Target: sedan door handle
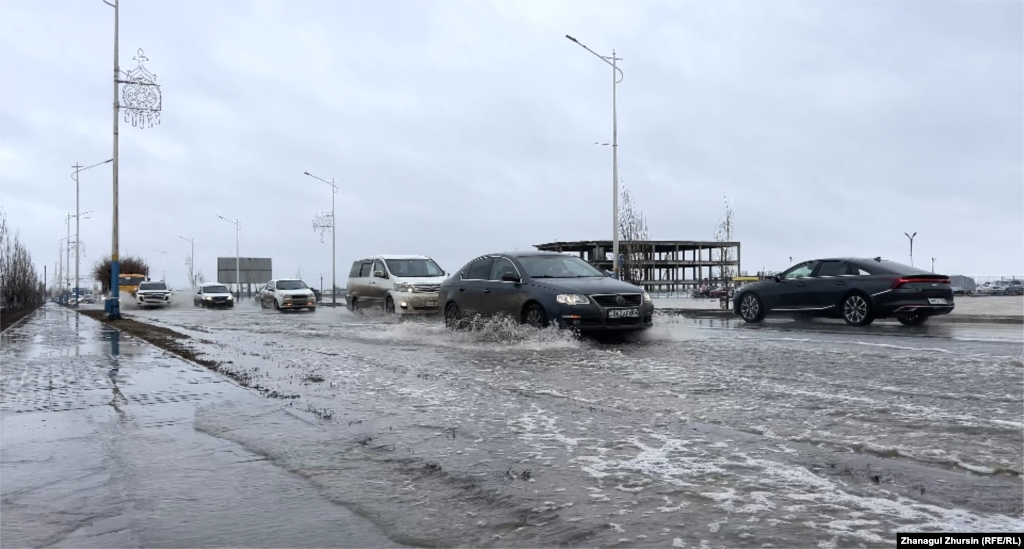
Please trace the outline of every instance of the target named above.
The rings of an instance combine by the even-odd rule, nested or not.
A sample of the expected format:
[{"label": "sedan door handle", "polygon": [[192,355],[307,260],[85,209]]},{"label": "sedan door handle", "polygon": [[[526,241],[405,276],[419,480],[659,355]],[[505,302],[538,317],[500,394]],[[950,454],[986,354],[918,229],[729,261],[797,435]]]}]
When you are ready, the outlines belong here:
[{"label": "sedan door handle", "polygon": [[841,286],[846,285],[846,282],[844,281],[839,281],[835,283],[837,284],[835,285]]},{"label": "sedan door handle", "polygon": [[489,289],[484,289],[483,292],[484,293],[486,294],[491,292],[491,290]]},{"label": "sedan door handle", "polygon": [[459,289],[460,292],[464,292],[465,290],[465,288],[461,287]]}]

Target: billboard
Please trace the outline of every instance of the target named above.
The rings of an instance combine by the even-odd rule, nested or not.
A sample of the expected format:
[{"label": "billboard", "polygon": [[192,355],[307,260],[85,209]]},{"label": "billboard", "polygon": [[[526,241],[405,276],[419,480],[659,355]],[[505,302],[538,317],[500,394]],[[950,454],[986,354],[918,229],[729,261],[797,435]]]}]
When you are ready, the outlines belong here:
[{"label": "billboard", "polygon": [[[238,272],[242,284],[262,284],[268,282],[272,279],[272,258],[259,258],[239,257],[238,262]],[[237,283],[236,276],[236,257],[217,257],[217,282],[228,284]]]}]

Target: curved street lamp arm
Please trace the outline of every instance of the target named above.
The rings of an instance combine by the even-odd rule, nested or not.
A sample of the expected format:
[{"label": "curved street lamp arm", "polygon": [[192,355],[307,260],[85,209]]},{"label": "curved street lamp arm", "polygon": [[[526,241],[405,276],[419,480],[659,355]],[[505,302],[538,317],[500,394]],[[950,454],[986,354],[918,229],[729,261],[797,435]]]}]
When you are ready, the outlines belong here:
[{"label": "curved street lamp arm", "polygon": [[566,38],[580,46],[600,59],[613,67],[617,71],[619,75],[619,79],[615,83],[620,83],[624,78],[624,74],[622,70],[618,66],[613,63],[605,56],[599,54],[577,40],[573,37],[567,34]]}]

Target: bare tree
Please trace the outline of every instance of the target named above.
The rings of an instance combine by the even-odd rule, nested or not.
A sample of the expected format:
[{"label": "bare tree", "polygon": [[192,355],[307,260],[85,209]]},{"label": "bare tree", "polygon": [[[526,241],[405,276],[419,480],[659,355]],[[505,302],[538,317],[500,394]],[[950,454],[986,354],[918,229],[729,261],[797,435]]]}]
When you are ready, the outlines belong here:
[{"label": "bare tree", "polygon": [[192,263],[192,256],[185,256],[185,264],[188,269],[188,276],[190,283],[191,287],[196,287],[196,279],[194,271],[194,266]]},{"label": "bare tree", "polygon": [[206,280],[205,276],[201,270],[195,274],[195,283],[197,286],[200,285],[205,284]]},{"label": "bare tree", "polygon": [[649,240],[649,236],[646,217],[636,205],[628,189],[623,184],[620,200],[619,221],[620,243],[620,254],[623,258],[623,263],[620,269],[620,277],[624,280],[632,282],[641,282],[644,276],[642,265],[645,255],[645,245]]},{"label": "bare tree", "polygon": [[[110,290],[112,260],[109,255],[101,259],[93,266],[92,275],[93,279],[101,283],[102,292],[106,292]],[[119,261],[119,270],[120,274],[142,274],[148,277],[149,271],[148,263],[144,259],[134,256],[122,256]]]},{"label": "bare tree", "polygon": [[[733,241],[734,225],[732,202],[727,196],[723,195],[725,210],[724,217],[716,227],[714,238],[715,242],[724,243]],[[730,262],[735,260],[733,248],[729,247],[723,247],[715,250],[713,257],[714,261]],[[735,276],[733,267],[730,265],[721,265],[719,271],[723,283],[728,283]]]},{"label": "bare tree", "polygon": [[29,252],[20,241],[20,237],[16,231],[12,234],[7,221],[6,211],[0,210],[0,297],[4,310],[25,308],[40,303],[43,298],[41,291],[41,282]]}]

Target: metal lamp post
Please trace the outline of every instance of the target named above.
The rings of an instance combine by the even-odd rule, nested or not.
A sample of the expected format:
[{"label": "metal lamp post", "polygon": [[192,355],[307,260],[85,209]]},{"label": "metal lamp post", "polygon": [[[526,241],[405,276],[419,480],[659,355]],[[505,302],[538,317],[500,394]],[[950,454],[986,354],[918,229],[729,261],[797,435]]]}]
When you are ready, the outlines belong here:
[{"label": "metal lamp post", "polygon": [[80,215],[84,215],[79,213],[80,207],[79,173],[97,166],[113,162],[113,158],[105,161],[84,167],[77,163],[72,167],[74,170],[73,177],[76,187],[76,241],[75,286],[76,302],[75,307],[79,308],[78,300],[79,296],[78,287],[80,276],[79,272],[80,268],[80,255],[79,251],[80,237]]},{"label": "metal lamp post", "polygon": [[236,300],[241,298],[240,272],[239,265],[240,262],[239,257],[239,242],[240,220],[231,220],[222,216],[218,215],[219,218],[235,225],[236,227],[236,277],[237,293]]},{"label": "metal lamp post", "polygon": [[935,262],[937,258],[933,257],[932,259],[931,257],[931,271],[934,275],[935,271]]},{"label": "metal lamp post", "polygon": [[195,282],[194,275],[195,271],[194,258],[194,239],[187,239],[182,236],[178,236],[183,240],[191,244],[190,265],[191,272],[190,273],[190,287],[195,287]]},{"label": "metal lamp post", "polygon": [[619,210],[618,206],[619,194],[618,187],[619,181],[617,163],[617,84],[621,82],[624,77],[623,72],[617,67],[616,62],[623,59],[615,57],[614,49],[611,56],[603,56],[595,52],[570,35],[566,35],[566,38],[587,50],[610,65],[613,69],[612,106],[612,142],[613,202],[613,268],[616,278],[620,278],[619,247]]},{"label": "metal lamp post", "polygon": [[910,245],[910,254],[911,266],[913,266],[913,243],[914,237],[916,237],[917,232],[912,233],[914,234],[909,234],[905,232],[905,235],[908,237]]},{"label": "metal lamp post", "polygon": [[318,216],[314,219],[314,230],[320,231],[322,237],[327,228],[330,228],[332,236],[332,307],[337,307],[336,292],[337,287],[336,280],[336,236],[335,195],[338,191],[338,187],[333,178],[330,182],[307,172],[303,174],[318,180],[331,185],[332,189],[332,207],[329,224],[322,215]]},{"label": "metal lamp post", "polygon": [[[119,167],[119,112],[123,107],[126,121],[130,121],[134,127],[151,127],[159,124],[159,119],[162,108],[162,99],[160,87],[156,82],[156,75],[148,71],[142,64],[148,59],[140,48],[134,58],[138,63],[137,67],[129,71],[121,71],[119,64],[119,0],[103,1],[114,9],[114,51],[113,84],[113,160],[112,193],[113,197],[112,218],[111,296],[106,305],[106,313],[110,319],[121,319],[119,303],[119,185],[118,181]],[[123,105],[119,100],[118,91],[122,91]],[[120,90],[120,84],[125,84],[124,88]]]},{"label": "metal lamp post", "polygon": [[[80,221],[83,217],[86,219],[90,219],[87,215],[92,213],[92,211],[81,213],[77,213],[74,215],[69,214],[68,220],[72,217],[76,219],[76,237],[74,242],[75,254],[75,267],[74,286],[72,287],[69,281],[69,287],[73,289],[75,299],[76,299],[75,307],[78,308],[79,290],[79,283],[80,277],[79,273],[80,261],[80,250],[81,246],[80,235]],[[68,270],[67,277],[70,282],[70,258],[71,240],[69,234],[68,239]],[[70,224],[68,221],[68,230],[70,229]]]}]

